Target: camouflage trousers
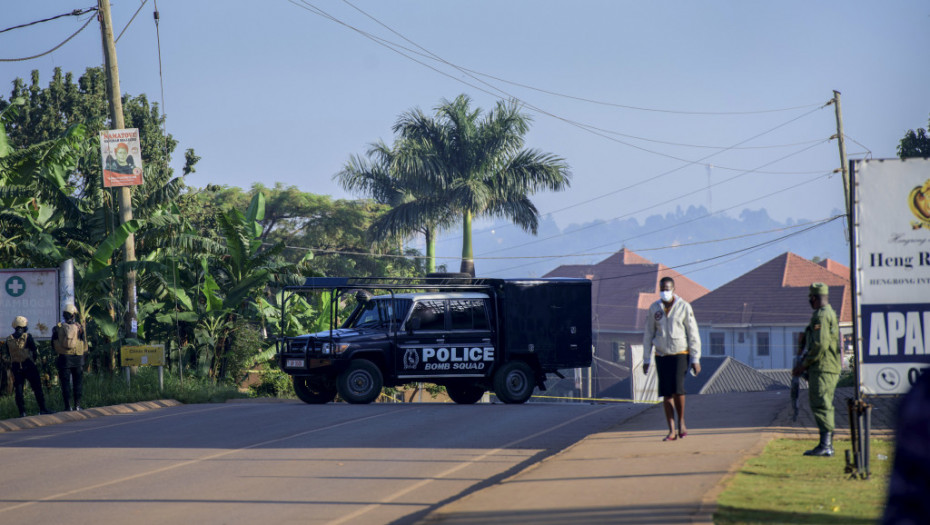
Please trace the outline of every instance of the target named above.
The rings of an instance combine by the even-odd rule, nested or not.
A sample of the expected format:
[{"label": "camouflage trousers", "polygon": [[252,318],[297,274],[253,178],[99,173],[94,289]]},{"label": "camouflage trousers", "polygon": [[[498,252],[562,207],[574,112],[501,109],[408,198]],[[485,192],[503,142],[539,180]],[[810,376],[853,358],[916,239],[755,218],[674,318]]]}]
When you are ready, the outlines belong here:
[{"label": "camouflage trousers", "polygon": [[839,375],[840,374],[823,372],[811,369],[809,372],[809,397],[811,410],[815,421],[820,432],[833,432],[834,428],[834,394]]}]

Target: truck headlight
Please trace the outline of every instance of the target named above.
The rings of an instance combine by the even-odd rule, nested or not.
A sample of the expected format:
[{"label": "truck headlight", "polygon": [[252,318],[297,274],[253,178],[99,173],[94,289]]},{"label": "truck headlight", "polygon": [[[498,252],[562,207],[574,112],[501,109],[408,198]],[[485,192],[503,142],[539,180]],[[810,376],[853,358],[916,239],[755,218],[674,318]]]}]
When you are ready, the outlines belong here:
[{"label": "truck headlight", "polygon": [[342,353],[348,349],[350,345],[346,343],[328,343],[324,342],[322,345],[322,353],[326,355],[334,354],[337,355]]}]

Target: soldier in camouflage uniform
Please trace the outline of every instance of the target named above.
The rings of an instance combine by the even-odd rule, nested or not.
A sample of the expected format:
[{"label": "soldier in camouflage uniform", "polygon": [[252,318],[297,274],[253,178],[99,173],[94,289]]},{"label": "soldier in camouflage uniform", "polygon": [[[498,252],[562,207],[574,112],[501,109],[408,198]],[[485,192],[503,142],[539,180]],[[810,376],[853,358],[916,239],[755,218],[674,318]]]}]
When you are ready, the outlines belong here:
[{"label": "soldier in camouflage uniform", "polygon": [[24,393],[24,384],[28,381],[32,388],[41,414],[47,414],[52,413],[47,410],[39,372],[36,363],[38,356],[36,343],[28,332],[28,319],[23,316],[16,316],[12,324],[15,332],[5,340],[5,350],[12,364],[11,368],[14,375],[15,401],[20,417],[26,417]]},{"label": "soldier in camouflage uniform", "polygon": [[814,449],[806,451],[804,455],[829,457],[834,455],[832,441],[834,426],[834,393],[841,369],[841,359],[838,342],[839,333],[837,317],[828,300],[828,285],[819,282],[809,285],[809,302],[814,311],[804,334],[806,345],[806,353],[801,363],[793,369],[793,375],[798,376],[807,371],[809,375],[809,394],[811,410],[820,433],[820,442]]}]

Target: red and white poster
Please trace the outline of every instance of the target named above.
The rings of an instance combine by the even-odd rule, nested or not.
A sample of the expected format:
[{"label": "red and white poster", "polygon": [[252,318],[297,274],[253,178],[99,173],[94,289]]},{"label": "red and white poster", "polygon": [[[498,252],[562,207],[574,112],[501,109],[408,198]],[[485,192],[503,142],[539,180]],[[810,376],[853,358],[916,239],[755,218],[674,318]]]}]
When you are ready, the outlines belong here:
[{"label": "red and white poster", "polygon": [[143,173],[140,136],[137,128],[130,129],[104,130],[100,132],[100,140],[104,187],[113,187],[141,185],[143,181]]}]

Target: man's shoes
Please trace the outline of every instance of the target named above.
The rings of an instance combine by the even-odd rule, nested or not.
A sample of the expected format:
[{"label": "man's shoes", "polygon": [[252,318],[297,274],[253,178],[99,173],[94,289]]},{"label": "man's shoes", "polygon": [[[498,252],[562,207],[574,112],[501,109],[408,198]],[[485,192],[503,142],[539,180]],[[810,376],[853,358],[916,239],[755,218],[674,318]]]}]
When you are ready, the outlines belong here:
[{"label": "man's shoes", "polygon": [[20,417],[25,418],[23,417],[27,417],[27,413],[24,411],[20,413]]},{"label": "man's shoes", "polygon": [[74,411],[79,411],[83,410],[81,406],[80,405],[76,405],[74,408]]},{"label": "man's shoes", "polygon": [[832,432],[821,432],[820,437],[820,443],[813,449],[804,452],[804,456],[830,457],[834,456],[834,450],[832,444]]}]

